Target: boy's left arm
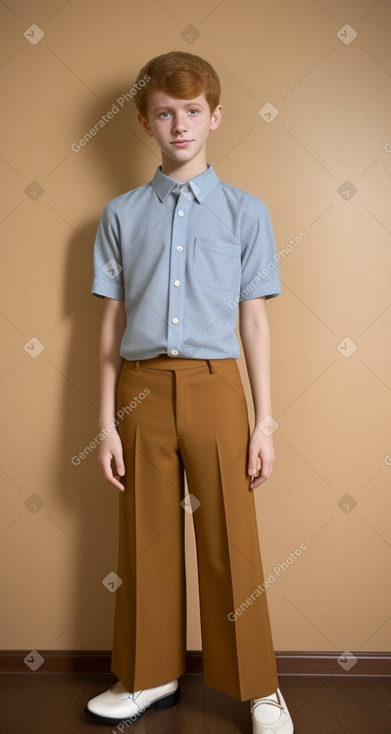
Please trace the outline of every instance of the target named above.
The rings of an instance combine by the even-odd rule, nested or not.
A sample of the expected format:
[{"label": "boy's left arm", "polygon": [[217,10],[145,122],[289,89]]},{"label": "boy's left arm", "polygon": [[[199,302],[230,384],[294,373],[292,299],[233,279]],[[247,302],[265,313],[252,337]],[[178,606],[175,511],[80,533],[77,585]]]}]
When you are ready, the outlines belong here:
[{"label": "boy's left arm", "polygon": [[253,479],[249,485],[252,490],[268,479],[271,475],[275,458],[272,434],[259,428],[259,423],[268,416],[269,418],[264,422],[263,427],[270,425],[272,413],[271,408],[271,378],[270,355],[270,333],[265,304],[265,296],[239,302],[239,330],[244,352],[251,389],[255,413],[255,426],[250,438],[248,456],[248,473]]}]

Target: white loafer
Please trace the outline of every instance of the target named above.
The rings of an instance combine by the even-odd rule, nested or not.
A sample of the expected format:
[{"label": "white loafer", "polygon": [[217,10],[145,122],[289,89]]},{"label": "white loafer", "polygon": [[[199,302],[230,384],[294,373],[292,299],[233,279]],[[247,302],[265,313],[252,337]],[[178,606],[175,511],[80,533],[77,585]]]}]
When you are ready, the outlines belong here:
[{"label": "white loafer", "polygon": [[88,715],[105,723],[117,724],[120,722],[131,723],[136,720],[149,709],[163,710],[179,703],[181,690],[177,680],[160,686],[130,693],[120,681],[114,685],[108,690],[90,700],[84,710]]},{"label": "white loafer", "polygon": [[279,687],[276,692],[265,698],[252,699],[250,708],[252,717],[253,734],[294,734],[294,729],[292,720],[285,701],[281,693]]}]

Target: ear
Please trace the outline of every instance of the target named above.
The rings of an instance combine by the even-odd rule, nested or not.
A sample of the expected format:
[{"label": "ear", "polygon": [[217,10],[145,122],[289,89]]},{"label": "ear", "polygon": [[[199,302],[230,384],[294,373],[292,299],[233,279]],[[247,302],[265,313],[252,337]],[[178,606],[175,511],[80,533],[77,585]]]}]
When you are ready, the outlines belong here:
[{"label": "ear", "polygon": [[220,103],[215,109],[211,116],[210,125],[209,129],[213,131],[214,130],[215,130],[219,127],[223,114],[223,107]]},{"label": "ear", "polygon": [[140,114],[137,114],[137,119],[146,134],[151,137],[155,137],[154,136],[153,132],[149,124],[147,119],[145,118]]}]

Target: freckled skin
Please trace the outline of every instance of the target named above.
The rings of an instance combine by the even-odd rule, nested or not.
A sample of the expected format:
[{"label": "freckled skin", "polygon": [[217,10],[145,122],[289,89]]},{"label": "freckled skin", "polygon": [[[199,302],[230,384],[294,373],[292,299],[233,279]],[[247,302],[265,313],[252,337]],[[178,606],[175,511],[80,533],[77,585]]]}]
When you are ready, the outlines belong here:
[{"label": "freckled skin", "polygon": [[[162,157],[162,172],[184,182],[206,170],[206,144],[209,132],[217,129],[221,122],[223,111],[222,105],[218,105],[212,115],[204,93],[190,100],[177,99],[159,90],[154,90],[149,97],[147,120],[138,114],[137,118],[148,137],[154,137],[161,151]],[[179,140],[191,140],[189,144],[184,147],[177,147],[172,143]]]}]

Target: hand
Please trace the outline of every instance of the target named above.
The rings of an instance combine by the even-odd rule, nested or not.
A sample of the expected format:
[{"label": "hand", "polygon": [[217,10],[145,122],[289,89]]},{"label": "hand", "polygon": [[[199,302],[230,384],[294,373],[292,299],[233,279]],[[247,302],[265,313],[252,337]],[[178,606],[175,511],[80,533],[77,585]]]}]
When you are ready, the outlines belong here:
[{"label": "hand", "polygon": [[252,478],[250,485],[251,490],[255,488],[268,479],[271,475],[275,458],[272,436],[268,436],[260,429],[256,426],[250,438],[248,456],[248,473]]},{"label": "hand", "polygon": [[[119,481],[119,477],[124,476],[125,472],[123,457],[122,443],[119,434],[115,428],[111,433],[102,440],[99,446],[99,451],[98,462],[102,468],[104,477],[118,489],[121,491],[125,491],[125,486]],[[113,474],[113,469],[112,462],[114,462],[117,474]]]}]

